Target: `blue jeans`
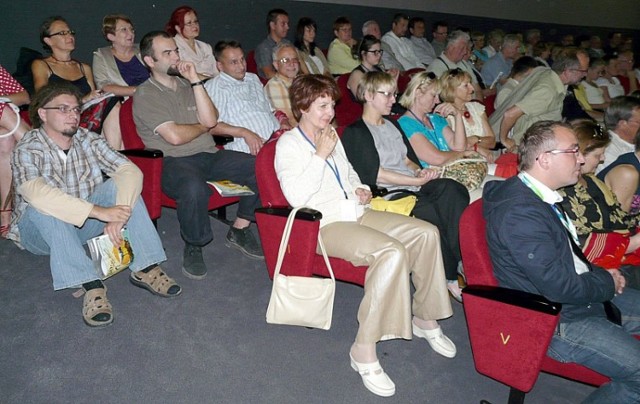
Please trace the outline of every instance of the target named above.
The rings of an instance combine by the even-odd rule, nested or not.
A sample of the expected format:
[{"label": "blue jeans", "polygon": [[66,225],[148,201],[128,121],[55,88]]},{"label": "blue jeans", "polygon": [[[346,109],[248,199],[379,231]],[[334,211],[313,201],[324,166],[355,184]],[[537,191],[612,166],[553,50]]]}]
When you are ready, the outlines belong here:
[{"label": "blue jeans", "polygon": [[561,323],[557,334],[553,337],[548,352],[549,356],[561,362],[573,362],[581,364],[611,378],[611,382],[603,385],[586,398],[585,403],[625,403],[640,402],[640,341],[636,340],[632,335],[640,333],[640,291],[628,288],[623,293],[612,300],[622,312],[622,328],[610,322],[604,317],[590,317],[580,321]]},{"label": "blue jeans", "polygon": [[[28,207],[18,224],[22,245],[29,251],[38,255],[50,255],[50,264],[54,290],[75,287],[99,278],[92,261],[83,246],[89,239],[102,234],[105,223],[95,219],[87,219],[83,226],[79,228],[49,215],[42,214],[32,207]],[[131,245],[134,252],[134,259],[130,266],[131,271],[135,272],[166,260],[166,256],[160,239],[154,226],[149,217],[143,200],[139,197],[133,208],[127,226]],[[111,179],[97,187],[92,195],[86,200],[96,205],[107,207],[115,205],[116,189],[115,184]]]}]

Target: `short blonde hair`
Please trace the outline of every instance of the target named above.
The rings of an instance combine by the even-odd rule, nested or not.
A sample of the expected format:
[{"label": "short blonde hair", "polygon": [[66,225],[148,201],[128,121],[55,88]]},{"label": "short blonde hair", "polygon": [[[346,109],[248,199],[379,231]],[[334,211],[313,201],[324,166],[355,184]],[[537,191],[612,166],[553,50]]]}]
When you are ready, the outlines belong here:
[{"label": "short blonde hair", "polygon": [[391,86],[396,87],[396,83],[394,78],[389,74],[385,72],[379,71],[372,71],[364,74],[360,81],[358,85],[357,92],[357,98],[360,102],[364,103],[366,102],[365,95],[367,93],[374,94],[381,87],[387,85]]},{"label": "short blonde hair", "polygon": [[440,83],[435,73],[423,71],[413,76],[406,89],[399,101],[402,106],[406,108],[411,108],[413,105],[418,91],[425,91],[428,87],[435,86],[436,91],[440,92]]},{"label": "short blonde hair", "polygon": [[472,79],[469,73],[459,68],[455,68],[444,73],[440,80],[440,88],[441,90],[440,97],[443,102],[454,102],[456,88],[460,86],[465,80],[472,81]]}]

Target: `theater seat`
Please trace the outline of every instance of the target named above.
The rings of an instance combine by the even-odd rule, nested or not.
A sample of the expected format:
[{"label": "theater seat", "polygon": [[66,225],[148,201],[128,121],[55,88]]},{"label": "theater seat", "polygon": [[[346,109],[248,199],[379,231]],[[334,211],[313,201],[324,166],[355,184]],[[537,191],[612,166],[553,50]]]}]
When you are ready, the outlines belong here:
[{"label": "theater seat", "polygon": [[559,319],[561,305],[549,301],[542,296],[500,287],[494,275],[485,234],[486,225],[482,210],[482,199],[474,202],[465,209],[460,221],[460,244],[467,285],[463,290],[464,307],[475,366],[478,372],[505,384],[511,388],[509,403],[522,403],[526,393],[532,389],[541,371],[596,386],[606,383],[608,378],[583,366],[573,363],[561,363],[545,355]]},{"label": "theater seat", "polygon": [[[142,196],[150,216],[153,221],[160,217],[162,207],[176,208],[176,201],[164,194],[161,189],[161,184],[163,153],[159,150],[145,148],[144,144],[138,134],[133,117],[132,107],[133,103],[131,97],[122,104],[120,111],[120,124],[124,148],[122,152],[136,164],[142,171],[144,175]],[[212,193],[208,207],[211,216],[229,225],[230,221],[226,219],[226,206],[238,202],[239,198],[235,197],[223,197],[211,186]],[[227,141],[228,137],[223,136],[216,139],[217,144]]]}]

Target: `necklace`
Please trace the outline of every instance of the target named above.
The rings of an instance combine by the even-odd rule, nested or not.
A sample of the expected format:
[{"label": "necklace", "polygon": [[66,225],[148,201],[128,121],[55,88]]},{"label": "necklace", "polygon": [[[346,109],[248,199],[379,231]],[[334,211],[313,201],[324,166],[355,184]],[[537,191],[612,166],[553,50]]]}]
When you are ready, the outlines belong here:
[{"label": "necklace", "polygon": [[70,58],[67,60],[61,60],[55,57],[53,53],[49,56],[57,62],[62,63],[68,63],[72,61],[72,59]]},{"label": "necklace", "polygon": [[469,111],[464,107],[462,109],[455,106],[456,109],[463,114],[463,117],[467,119],[470,119],[471,115]]},{"label": "necklace", "polygon": [[[421,119],[410,109],[408,109],[408,112],[428,130],[433,130],[433,128],[429,128],[425,123],[423,119]],[[429,126],[433,126],[431,123],[430,119],[427,116],[427,121],[429,124]]]}]

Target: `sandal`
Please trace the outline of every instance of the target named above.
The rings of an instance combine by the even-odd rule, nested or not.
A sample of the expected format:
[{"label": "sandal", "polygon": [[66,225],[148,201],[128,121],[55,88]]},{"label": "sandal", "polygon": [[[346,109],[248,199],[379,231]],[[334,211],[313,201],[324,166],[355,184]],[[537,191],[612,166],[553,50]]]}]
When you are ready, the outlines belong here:
[{"label": "sandal", "polygon": [[166,275],[159,266],[156,266],[147,272],[140,271],[131,273],[129,278],[132,284],[139,287],[144,288],[156,295],[163,297],[174,297],[179,295],[183,289],[171,278]]},{"label": "sandal", "polygon": [[99,327],[108,325],[113,322],[113,318],[112,307],[106,296],[106,287],[95,288],[85,292],[83,304],[83,319],[86,324],[92,327]]}]

